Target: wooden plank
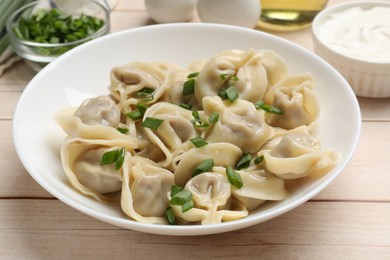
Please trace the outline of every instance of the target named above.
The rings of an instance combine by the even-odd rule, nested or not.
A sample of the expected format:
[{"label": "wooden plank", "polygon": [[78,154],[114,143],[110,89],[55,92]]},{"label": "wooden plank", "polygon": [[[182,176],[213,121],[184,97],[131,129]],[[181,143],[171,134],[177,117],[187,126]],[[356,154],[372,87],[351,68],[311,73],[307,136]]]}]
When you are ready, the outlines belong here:
[{"label": "wooden plank", "polygon": [[3,119],[11,120],[13,116],[17,103],[21,94],[22,93],[18,91],[12,92],[7,92],[9,91],[5,92],[0,92],[0,119],[5,120]]},{"label": "wooden plank", "polygon": [[376,98],[378,99],[370,98],[363,98],[359,97],[358,100],[360,107],[362,115],[362,119],[365,121],[390,121],[390,98]]},{"label": "wooden plank", "polygon": [[390,201],[390,174],[389,176],[390,168],[389,159],[390,159],[388,150],[390,146],[390,138],[384,136],[390,132],[390,124],[386,122],[363,122],[361,137],[357,149],[351,161],[345,169],[325,190],[315,197],[315,199],[322,199],[361,200],[373,200]]},{"label": "wooden plank", "polygon": [[0,258],[18,258],[41,259],[53,256],[57,259],[64,259],[68,257],[76,257],[80,259],[96,257],[103,259],[109,257],[122,258],[126,256],[132,259],[155,259],[161,256],[165,259],[210,259],[219,258],[240,259],[244,256],[251,259],[257,258],[268,259],[336,259],[383,259],[390,254],[390,203],[309,202],[284,215],[264,223],[245,229],[227,233],[206,236],[182,237],[151,235],[115,227],[84,215],[56,200],[0,200],[0,243],[3,247],[0,251]]}]

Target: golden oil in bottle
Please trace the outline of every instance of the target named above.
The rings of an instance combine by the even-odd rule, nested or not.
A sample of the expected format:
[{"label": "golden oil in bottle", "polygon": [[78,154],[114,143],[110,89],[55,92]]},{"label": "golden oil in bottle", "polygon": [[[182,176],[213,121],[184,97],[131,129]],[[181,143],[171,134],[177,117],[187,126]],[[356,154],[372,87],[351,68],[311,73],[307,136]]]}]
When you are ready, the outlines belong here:
[{"label": "golden oil in bottle", "polygon": [[287,31],[300,29],[309,26],[314,18],[327,4],[327,0],[260,0],[261,4],[262,11],[261,16],[257,25],[258,28],[267,30],[276,31]]}]

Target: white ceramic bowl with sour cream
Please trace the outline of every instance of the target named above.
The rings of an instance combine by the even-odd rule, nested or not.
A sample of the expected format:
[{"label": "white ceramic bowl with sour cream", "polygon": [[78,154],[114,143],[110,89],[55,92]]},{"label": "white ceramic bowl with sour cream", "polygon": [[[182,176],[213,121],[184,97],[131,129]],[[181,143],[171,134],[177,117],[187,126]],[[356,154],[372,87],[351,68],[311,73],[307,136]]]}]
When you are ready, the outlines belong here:
[{"label": "white ceramic bowl with sour cream", "polygon": [[[178,23],[174,24],[152,25],[123,31],[105,36],[77,47],[64,54],[40,71],[31,81],[21,95],[13,118],[13,132],[15,148],[21,161],[28,172],[38,183],[55,197],[77,210],[102,221],[121,227],[143,232],[167,235],[204,235],[231,231],[255,225],[281,215],[306,202],[325,188],[335,179],[348,163],[354,152],[360,136],[361,120],[360,111],[356,97],[346,81],[335,69],[319,57],[311,52],[286,40],[255,30],[234,26],[200,23]],[[252,212],[248,217],[238,220],[219,224],[171,226],[136,222],[123,213],[118,203],[101,203],[81,194],[74,189],[66,178],[60,159],[60,149],[66,135],[53,119],[53,115],[66,108],[78,106],[87,98],[109,93],[110,72],[113,67],[135,61],[164,61],[186,66],[193,60],[206,58],[219,52],[233,48],[245,50],[251,48],[273,50],[286,60],[291,74],[310,72],[317,83],[314,88],[321,110],[315,137],[319,139],[324,149],[331,149],[339,153],[341,158],[338,164],[328,173],[297,180],[292,187],[288,187],[289,195],[284,201],[271,202]]]},{"label": "white ceramic bowl with sour cream", "polygon": [[390,5],[390,1],[353,1],[337,5],[327,8],[317,15],[312,24],[312,30],[315,52],[327,61],[339,71],[349,83],[357,96],[375,98],[381,98],[390,97]]}]

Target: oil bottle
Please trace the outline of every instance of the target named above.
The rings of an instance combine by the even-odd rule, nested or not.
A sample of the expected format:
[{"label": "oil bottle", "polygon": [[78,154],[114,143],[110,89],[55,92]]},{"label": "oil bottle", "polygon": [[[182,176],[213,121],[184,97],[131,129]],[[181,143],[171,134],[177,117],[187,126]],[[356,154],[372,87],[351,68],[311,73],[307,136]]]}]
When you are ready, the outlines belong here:
[{"label": "oil bottle", "polygon": [[296,30],[308,27],[311,23],[315,16],[323,9],[324,9],[328,1],[326,0],[260,0],[262,9],[260,18],[257,24],[258,29],[273,31],[285,31]]}]

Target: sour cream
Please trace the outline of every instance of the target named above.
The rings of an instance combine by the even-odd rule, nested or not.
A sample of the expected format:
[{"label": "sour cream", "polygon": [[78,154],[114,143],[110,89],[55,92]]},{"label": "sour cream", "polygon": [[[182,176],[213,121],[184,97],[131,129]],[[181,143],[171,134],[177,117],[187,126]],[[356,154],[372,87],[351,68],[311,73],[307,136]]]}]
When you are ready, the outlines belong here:
[{"label": "sour cream", "polygon": [[325,45],[334,50],[349,57],[367,61],[378,62],[390,62],[390,7],[382,6],[375,6],[371,8],[354,7],[331,15],[324,22],[319,32],[319,36]]}]

